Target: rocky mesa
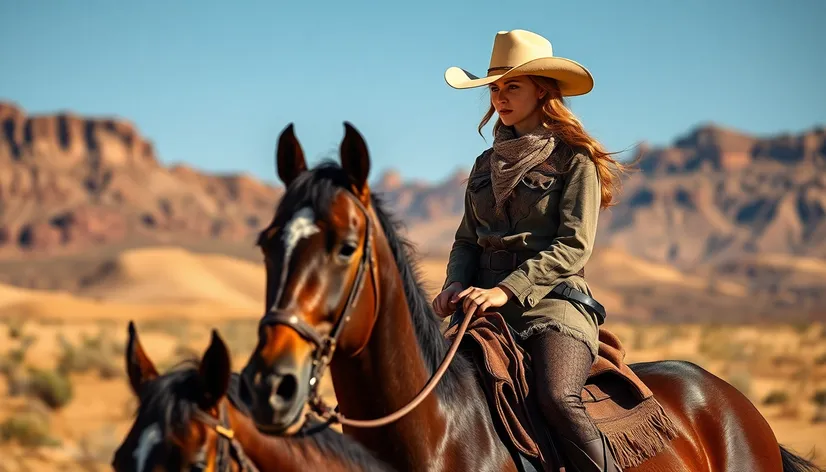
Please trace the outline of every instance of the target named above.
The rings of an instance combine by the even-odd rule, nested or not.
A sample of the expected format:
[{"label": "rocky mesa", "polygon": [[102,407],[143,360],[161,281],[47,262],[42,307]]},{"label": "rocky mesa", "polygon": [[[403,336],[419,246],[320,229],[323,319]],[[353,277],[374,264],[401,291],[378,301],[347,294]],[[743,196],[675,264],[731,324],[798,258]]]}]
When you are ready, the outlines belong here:
[{"label": "rocky mesa", "polygon": [[620,204],[607,213],[601,228],[603,243],[622,248],[637,256],[683,268],[696,268],[704,265],[725,263],[759,254],[785,254],[803,257],[826,258],[826,128],[818,127],[796,135],[789,134],[760,138],[717,126],[702,126],[676,140],[672,146],[642,150],[634,173],[625,182]]},{"label": "rocky mesa", "polygon": [[[641,146],[633,172],[625,179],[618,204],[601,214],[598,246],[586,270],[602,300],[611,300],[613,312],[646,319],[705,319],[725,311],[727,318],[813,319],[826,316],[826,128],[816,127],[800,133],[758,137],[715,125],[703,125],[663,147]],[[253,245],[254,236],[270,219],[283,190],[246,175],[213,175],[185,166],[163,166],[151,145],[126,119],[82,117],[68,113],[32,117],[12,104],[0,104],[0,281],[26,287],[82,291],[103,275],[122,251],[141,246],[172,245],[259,261]],[[407,181],[394,170],[374,177],[373,188],[405,224],[409,238],[438,265],[436,285],[462,211],[467,170],[460,170],[438,183]]]},{"label": "rocky mesa", "polygon": [[0,256],[34,253],[39,255],[72,252],[103,244],[127,241],[173,241],[178,238],[238,241],[249,239],[270,217],[280,194],[279,189],[245,175],[209,175],[184,166],[166,168],[159,163],[151,142],[142,136],[132,124],[122,119],[81,117],[70,113],[52,115],[30,116],[14,104],[0,103],[0,242]]}]

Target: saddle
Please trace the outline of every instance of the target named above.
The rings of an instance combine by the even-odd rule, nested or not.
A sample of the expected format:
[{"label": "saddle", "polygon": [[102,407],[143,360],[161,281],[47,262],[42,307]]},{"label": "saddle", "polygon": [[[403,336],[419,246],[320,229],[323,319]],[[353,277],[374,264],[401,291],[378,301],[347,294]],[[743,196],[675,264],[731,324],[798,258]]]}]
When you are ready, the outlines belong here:
[{"label": "saddle", "polygon": [[[470,322],[459,349],[469,355],[478,370],[494,419],[499,421],[514,449],[541,465],[544,470],[557,470],[562,466],[548,434],[553,425],[546,425],[535,398],[543,393],[534,391],[530,354],[515,341],[510,328],[500,314],[493,312],[479,316]],[[587,413],[606,437],[619,466],[623,469],[635,467],[659,453],[669,441],[677,436],[677,429],[646,385],[624,362],[625,352],[618,337],[600,326],[598,355],[581,394]],[[458,324],[452,324],[443,335],[451,342],[458,332]]]}]

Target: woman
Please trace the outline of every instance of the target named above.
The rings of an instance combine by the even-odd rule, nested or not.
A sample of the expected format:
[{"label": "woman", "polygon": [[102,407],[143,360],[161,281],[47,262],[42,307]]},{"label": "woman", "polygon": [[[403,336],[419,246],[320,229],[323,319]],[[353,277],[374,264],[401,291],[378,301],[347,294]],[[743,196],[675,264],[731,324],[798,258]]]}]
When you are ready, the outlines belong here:
[{"label": "woman", "polygon": [[451,251],[443,290],[433,301],[433,309],[441,316],[451,316],[460,301],[468,317],[495,307],[529,348],[533,360],[539,403],[548,423],[560,433],[568,460],[580,471],[619,471],[604,437],[585,412],[580,394],[597,354],[600,305],[596,304],[584,279],[584,267],[593,249],[599,210],[613,204],[613,187],[624,168],[593,139],[563,102],[563,97],[586,94],[593,88],[593,77],[583,66],[571,60],[553,56],[550,42],[537,34],[522,30],[497,33],[487,76],[480,79],[454,66],[447,70],[444,77],[450,86],[459,89],[489,86],[491,106],[479,125],[479,132],[496,112],[493,146],[478,157],[470,173],[465,198],[465,211]]}]

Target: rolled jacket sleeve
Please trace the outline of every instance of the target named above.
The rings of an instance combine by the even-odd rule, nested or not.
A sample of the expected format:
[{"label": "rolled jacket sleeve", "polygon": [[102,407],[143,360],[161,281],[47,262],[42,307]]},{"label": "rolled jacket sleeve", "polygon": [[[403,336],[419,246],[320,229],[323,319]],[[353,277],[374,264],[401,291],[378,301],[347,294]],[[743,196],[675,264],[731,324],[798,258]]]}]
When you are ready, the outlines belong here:
[{"label": "rolled jacket sleeve", "polygon": [[454,282],[460,282],[465,289],[470,285],[478,268],[479,260],[482,249],[478,244],[477,240],[476,223],[472,208],[469,191],[465,190],[464,212],[461,222],[455,234],[455,240],[452,246],[446,271],[446,279],[442,291]]},{"label": "rolled jacket sleeve", "polygon": [[502,281],[499,285],[508,288],[522,306],[533,306],[551,291],[560,278],[577,274],[585,265],[591,255],[596,235],[598,217],[601,201],[601,191],[596,167],[590,159],[582,155],[577,155],[577,162],[566,177],[566,181],[560,199],[560,223],[556,237],[550,246],[522,264]]}]

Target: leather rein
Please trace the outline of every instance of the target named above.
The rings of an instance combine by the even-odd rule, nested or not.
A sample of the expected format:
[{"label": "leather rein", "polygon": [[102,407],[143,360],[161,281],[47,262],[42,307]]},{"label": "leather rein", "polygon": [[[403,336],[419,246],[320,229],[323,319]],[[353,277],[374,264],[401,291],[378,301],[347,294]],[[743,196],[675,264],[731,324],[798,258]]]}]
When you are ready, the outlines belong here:
[{"label": "leather rein", "polygon": [[[312,326],[296,314],[273,308],[261,319],[259,327],[285,326],[292,329],[303,338],[315,346],[309,383],[310,391],[307,402],[310,410],[323,420],[322,427],[335,423],[353,427],[370,428],[384,426],[400,419],[418,406],[433,390],[447,370],[458,349],[461,341],[472,318],[465,315],[454,340],[443,361],[419,393],[407,404],[391,414],[373,420],[358,420],[347,418],[338,411],[338,407],[332,408],[326,405],[318,391],[320,381],[331,361],[342,332],[351,318],[354,305],[362,291],[367,273],[372,273],[374,278],[375,303],[373,325],[375,325],[379,310],[379,300],[376,264],[373,255],[372,221],[365,206],[350,193],[346,192],[363,214],[365,219],[365,229],[363,249],[355,279],[348,294],[347,300],[338,319],[329,334],[322,335]],[[369,340],[368,335],[363,344],[352,356],[358,355],[364,348]]]}]

